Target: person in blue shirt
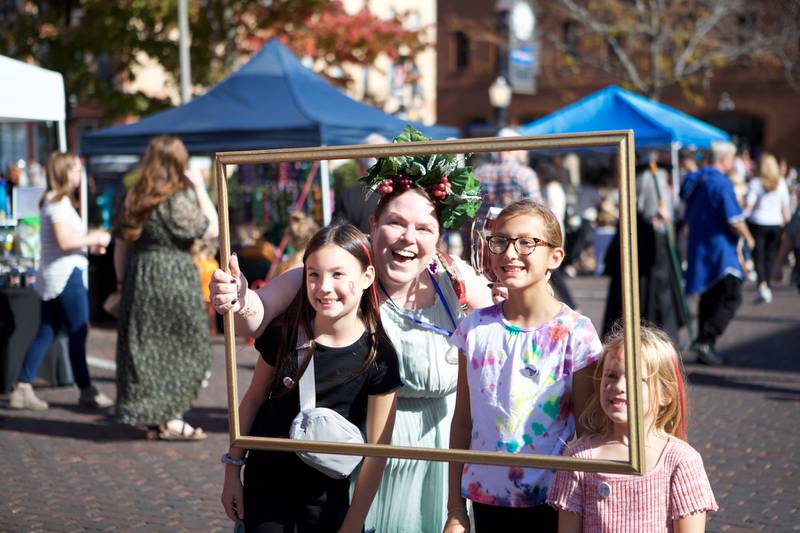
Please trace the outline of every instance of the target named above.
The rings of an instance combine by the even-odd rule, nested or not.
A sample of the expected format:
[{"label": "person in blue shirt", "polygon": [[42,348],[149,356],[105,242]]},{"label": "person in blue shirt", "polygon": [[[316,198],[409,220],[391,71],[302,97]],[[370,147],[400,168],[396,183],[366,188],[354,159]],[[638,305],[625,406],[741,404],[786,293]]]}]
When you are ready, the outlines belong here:
[{"label": "person in blue shirt", "polygon": [[714,365],[724,364],[724,360],[715,352],[715,342],[724,331],[742,302],[742,282],[745,276],[737,254],[737,248],[742,238],[751,249],[755,243],[745,223],[745,216],[735,196],[733,186],[726,175],[732,170],[736,148],[731,142],[715,142],[711,148],[711,164],[688,175],[681,186],[680,195],[686,206],[686,222],[688,226],[688,267],[686,273],[686,294],[699,294],[698,315],[698,334],[688,353],[704,363]]}]

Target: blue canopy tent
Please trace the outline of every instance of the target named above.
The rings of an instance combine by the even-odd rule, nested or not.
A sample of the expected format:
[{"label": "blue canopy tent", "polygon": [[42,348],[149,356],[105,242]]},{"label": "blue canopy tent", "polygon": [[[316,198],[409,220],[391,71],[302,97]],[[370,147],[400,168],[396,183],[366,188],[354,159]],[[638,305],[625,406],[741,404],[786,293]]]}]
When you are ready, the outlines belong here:
[{"label": "blue canopy tent", "polygon": [[[168,134],[181,138],[190,153],[210,153],[218,151],[358,144],[370,133],[377,132],[390,139],[400,133],[407,122],[351,98],[304,66],[295,56],[276,39],[272,39],[242,67],[203,95],[186,104],[146,117],[136,123],[89,132],[81,137],[81,153],[88,156],[104,154],[142,154],[153,135]],[[439,139],[458,136],[458,129],[413,124],[428,136]],[[324,190],[327,185],[327,165],[322,165]],[[326,222],[329,218],[326,201],[323,208]]]},{"label": "blue canopy tent", "polygon": [[[647,148],[670,147],[673,170],[672,174],[674,201],[678,200],[679,179],[678,168],[678,151],[681,146],[693,145],[700,148],[708,148],[713,141],[727,141],[731,138],[726,132],[663,104],[625,90],[615,85],[611,85],[521,128],[522,132],[528,135],[633,129],[637,148]],[[682,282],[682,273],[673,242],[668,232],[667,236],[673,276],[681,294],[681,305],[690,333],[690,339],[694,336]]]},{"label": "blue canopy tent", "polygon": [[633,129],[636,148],[648,148],[667,147],[671,149],[673,169],[673,189],[677,194],[677,155],[680,147],[692,145],[701,148],[708,148],[713,141],[727,141],[731,138],[726,132],[666,105],[625,90],[615,85],[609,86],[565,107],[522,127],[521,132],[526,135],[533,135]]},{"label": "blue canopy tent", "polygon": [[[186,104],[146,117],[136,123],[89,132],[82,137],[81,153],[86,155],[113,154],[142,154],[153,135],[168,134],[180,137],[191,153],[211,153],[217,151],[358,144],[372,131],[391,138],[401,133],[406,121],[354,100],[301,64],[297,58],[276,39],[272,39],[242,67],[203,95]],[[414,124],[426,135],[439,139],[458,135],[458,130],[452,128]]]}]

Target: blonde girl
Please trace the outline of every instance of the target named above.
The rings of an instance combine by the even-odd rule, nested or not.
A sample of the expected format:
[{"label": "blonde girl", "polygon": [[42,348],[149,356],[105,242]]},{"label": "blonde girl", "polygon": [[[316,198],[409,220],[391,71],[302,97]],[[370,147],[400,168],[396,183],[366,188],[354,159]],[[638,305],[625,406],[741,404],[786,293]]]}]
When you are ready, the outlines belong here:
[{"label": "blonde girl", "polygon": [[777,159],[772,154],[764,153],[760,160],[758,178],[750,180],[745,209],[748,217],[747,223],[755,242],[755,247],[752,251],[756,270],[758,286],[757,302],[769,303],[772,299],[771,282],[769,274],[779,246],[783,226],[789,222],[791,216],[790,207],[790,194],[785,180],[781,175]]},{"label": "blonde girl", "polygon": [[[642,381],[643,385],[642,406],[645,425],[645,474],[641,476],[562,471],[558,473],[547,502],[559,511],[559,533],[607,531],[668,532],[693,533],[704,532],[706,512],[718,509],[699,454],[685,440],[686,406],[683,375],[678,354],[666,333],[653,326],[641,325]],[[627,461],[629,456],[627,403],[623,330],[617,327],[605,341],[602,362],[597,367],[595,393],[581,417],[587,433],[566,452],[572,457]]]},{"label": "blonde girl", "polygon": [[[459,369],[455,412],[451,428],[451,448],[516,453],[559,455],[577,430],[572,412],[580,412],[591,397],[593,364],[599,357],[602,346],[591,321],[554,298],[548,283],[550,272],[559,267],[564,257],[560,225],[553,213],[542,204],[525,200],[510,204],[498,216],[488,241],[491,271],[508,292],[507,300],[470,314],[458,327],[451,342],[459,348]],[[545,503],[549,487],[555,474],[551,470],[530,469],[451,463],[447,522],[444,530],[448,533],[466,531],[469,527],[464,497],[472,501],[476,531],[514,531],[522,524],[530,524],[538,531],[556,531],[558,514]]]}]

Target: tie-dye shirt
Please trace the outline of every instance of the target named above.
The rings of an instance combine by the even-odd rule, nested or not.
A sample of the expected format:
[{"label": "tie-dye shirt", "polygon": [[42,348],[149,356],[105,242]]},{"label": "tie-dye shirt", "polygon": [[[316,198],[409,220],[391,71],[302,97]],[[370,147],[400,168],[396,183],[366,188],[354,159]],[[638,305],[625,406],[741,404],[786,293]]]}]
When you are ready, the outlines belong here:
[{"label": "tie-dye shirt", "polygon": [[[534,328],[520,328],[509,323],[504,317],[502,303],[473,312],[462,322],[450,340],[466,357],[472,427],[470,450],[549,455],[559,455],[576,430],[571,411],[572,375],[599,359],[602,347],[595,329],[589,319],[564,305],[556,316],[546,323]],[[554,471],[549,470],[466,464],[462,476],[462,496],[479,503],[507,507],[531,507],[545,503],[548,488],[554,477]]]}]

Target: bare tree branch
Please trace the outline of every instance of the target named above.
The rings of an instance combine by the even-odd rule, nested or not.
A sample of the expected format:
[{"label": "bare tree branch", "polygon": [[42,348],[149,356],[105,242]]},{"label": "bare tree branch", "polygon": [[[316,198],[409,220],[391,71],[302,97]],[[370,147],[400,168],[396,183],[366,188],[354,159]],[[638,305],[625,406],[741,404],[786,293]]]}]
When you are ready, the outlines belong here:
[{"label": "bare tree branch", "polygon": [[731,8],[739,3],[732,1],[730,2],[720,1],[715,4],[712,12],[709,17],[695,26],[695,30],[682,53],[678,57],[673,72],[674,78],[679,79],[686,75],[685,70],[690,60],[696,56],[697,48],[705,41],[708,36],[718,25],[723,18],[731,13]]},{"label": "bare tree branch", "polygon": [[608,26],[602,23],[587,9],[572,0],[560,0],[561,7],[574,18],[590,29],[596,34],[604,39],[622,65],[626,73],[628,80],[639,90],[643,92],[647,91],[647,86],[640,76],[634,64],[622,45]]}]

